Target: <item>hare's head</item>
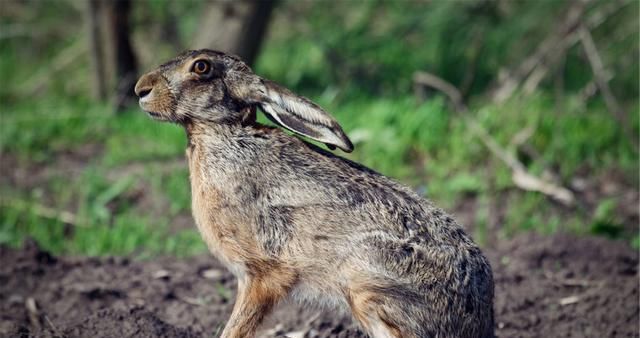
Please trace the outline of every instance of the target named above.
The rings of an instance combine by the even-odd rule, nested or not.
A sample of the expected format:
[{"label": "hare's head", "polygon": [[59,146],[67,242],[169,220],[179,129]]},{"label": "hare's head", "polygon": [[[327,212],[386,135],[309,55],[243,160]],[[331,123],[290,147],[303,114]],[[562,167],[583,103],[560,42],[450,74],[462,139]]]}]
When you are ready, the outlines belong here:
[{"label": "hare's head", "polygon": [[215,123],[240,124],[246,121],[248,113],[259,107],[274,122],[292,131],[318,141],[325,143],[330,147],[336,146],[347,152],[353,150],[353,145],[334,118],[308,99],[294,94],[281,86],[255,75],[249,67],[237,57],[209,49],[186,52],[141,77],[135,87],[141,108],[154,118],[184,124],[188,122],[207,121]]}]

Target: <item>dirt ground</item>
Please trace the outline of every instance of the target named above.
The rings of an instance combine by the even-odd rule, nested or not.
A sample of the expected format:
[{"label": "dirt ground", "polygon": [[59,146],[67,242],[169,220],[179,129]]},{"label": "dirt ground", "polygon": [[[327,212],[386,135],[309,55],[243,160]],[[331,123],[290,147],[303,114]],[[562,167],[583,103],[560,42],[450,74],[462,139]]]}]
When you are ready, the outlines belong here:
[{"label": "dirt ground", "polygon": [[[83,258],[55,257],[41,250],[34,243],[28,243],[21,251],[0,246],[0,337],[19,337],[212,337],[219,333],[230,313],[234,299],[235,281],[214,259],[206,255],[186,259],[164,258],[137,262],[126,258]],[[638,253],[623,243],[600,238],[559,235],[544,237],[533,234],[523,234],[496,248],[484,248],[492,263],[496,287],[496,332],[498,337],[639,337]],[[348,316],[299,307],[291,303],[284,303],[262,326],[261,337],[364,337]]]}]

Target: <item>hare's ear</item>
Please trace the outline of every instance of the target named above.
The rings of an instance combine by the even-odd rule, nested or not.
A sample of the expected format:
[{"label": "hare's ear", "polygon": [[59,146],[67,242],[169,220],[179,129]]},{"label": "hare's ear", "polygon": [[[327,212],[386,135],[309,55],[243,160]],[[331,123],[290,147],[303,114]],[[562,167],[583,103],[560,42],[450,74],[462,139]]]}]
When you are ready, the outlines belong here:
[{"label": "hare's ear", "polygon": [[353,145],[336,120],[320,107],[304,97],[299,96],[280,86],[270,81],[262,80],[257,93],[252,93],[256,102],[271,119],[278,124],[294,132],[315,140],[324,143],[331,149],[338,147],[347,153],[353,151]]}]

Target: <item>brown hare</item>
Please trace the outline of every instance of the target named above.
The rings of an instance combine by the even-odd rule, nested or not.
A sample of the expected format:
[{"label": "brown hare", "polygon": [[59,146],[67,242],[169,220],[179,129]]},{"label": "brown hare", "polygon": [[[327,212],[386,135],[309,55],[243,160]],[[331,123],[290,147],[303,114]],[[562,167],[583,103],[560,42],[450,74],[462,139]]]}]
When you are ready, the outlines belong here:
[{"label": "brown hare", "polygon": [[452,218],[408,188],[368,168],[340,157],[277,129],[256,123],[255,108],[259,108],[278,125],[309,138],[349,152],[354,148],[336,120],[314,103],[254,74],[239,58],[212,50],[198,50],[186,52],[141,77],[135,87],[142,109],[157,120],[173,122],[184,126],[188,139],[187,154],[191,180],[193,214],[198,228],[210,251],[238,277],[238,293],[235,306],[221,337],[252,337],[264,316],[280,301],[288,297],[315,304],[347,309],[371,337],[494,337],[493,283],[490,265],[479,249]]}]

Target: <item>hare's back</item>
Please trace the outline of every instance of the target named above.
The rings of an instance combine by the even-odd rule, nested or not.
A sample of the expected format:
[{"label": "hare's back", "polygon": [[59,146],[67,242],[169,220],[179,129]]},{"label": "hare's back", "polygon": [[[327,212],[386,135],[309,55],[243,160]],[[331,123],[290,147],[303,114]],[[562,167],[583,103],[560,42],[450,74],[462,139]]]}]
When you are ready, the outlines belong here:
[{"label": "hare's back", "polygon": [[[327,196],[332,202],[329,206],[317,205],[309,211],[309,217],[313,216],[316,229],[327,230],[333,233],[344,234],[351,250],[362,251],[357,256],[366,256],[369,262],[399,276],[411,276],[412,282],[426,281],[430,279],[445,280],[472,280],[490,272],[487,261],[477,246],[452,217],[420,196],[412,190],[387,177],[359,164],[337,156],[312,145],[303,143],[300,149],[293,151],[286,156],[283,165],[295,167],[296,176],[311,185],[316,196]],[[325,219],[324,226],[320,224]]]},{"label": "hare's back", "polygon": [[451,313],[446,322],[453,330],[457,327],[464,332],[472,332],[476,323],[484,323],[488,330],[492,327],[491,298],[493,294],[493,284],[489,264],[478,248],[453,218],[408,188],[370,169],[292,137],[276,132],[276,142],[266,148],[262,158],[260,176],[263,192],[259,205],[274,211],[280,206],[286,206],[286,221],[268,222],[271,233],[285,233],[272,229],[274,225],[285,227],[291,236],[280,244],[294,251],[292,255],[305,267],[305,280],[315,280],[319,290],[331,289],[325,285],[336,278],[347,283],[343,288],[380,297],[379,303],[390,306],[385,311],[397,313],[400,318],[414,317],[416,327],[420,327],[436,313]]}]

